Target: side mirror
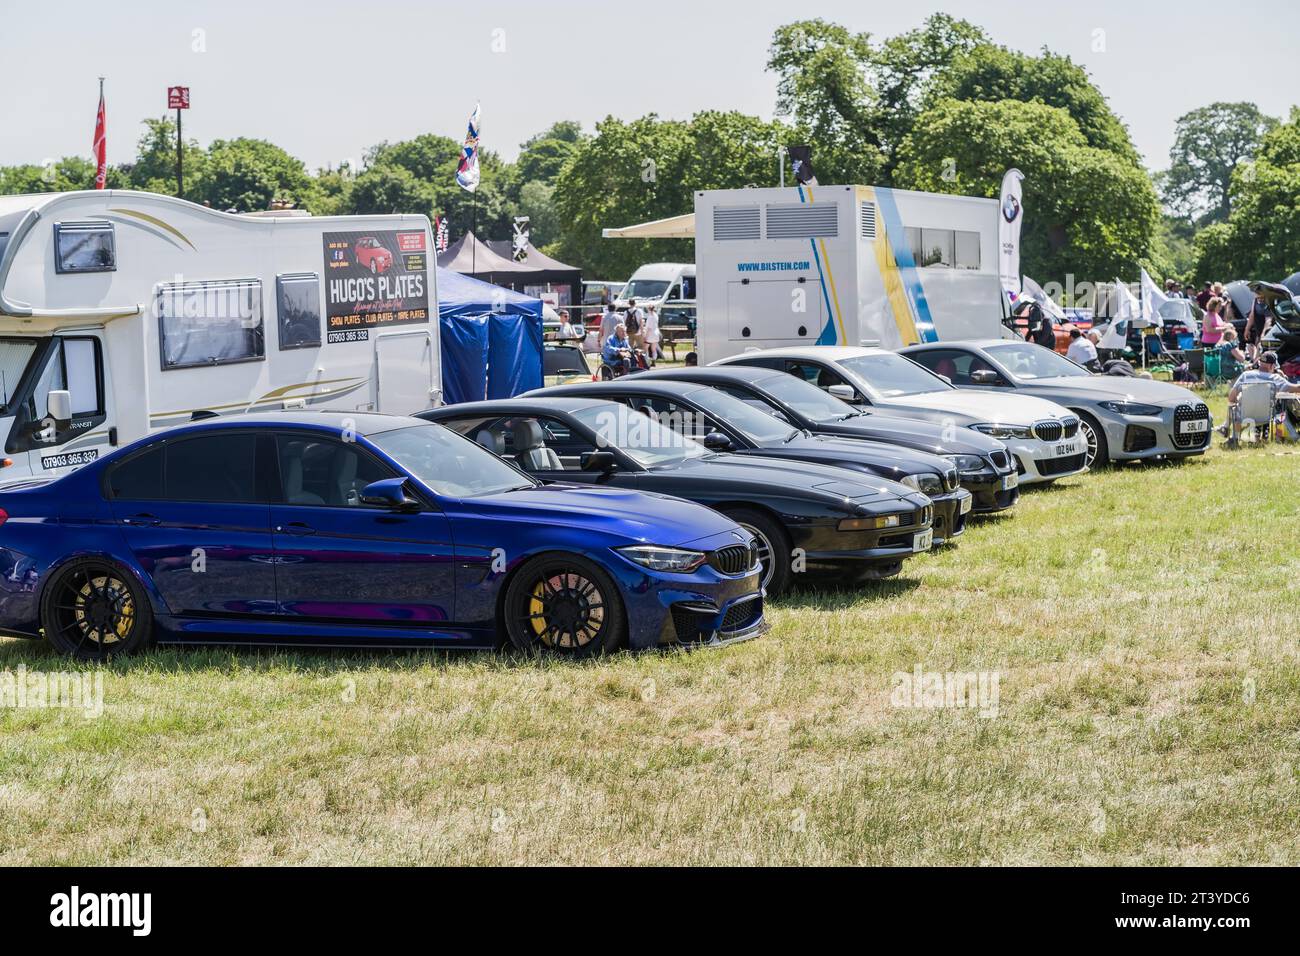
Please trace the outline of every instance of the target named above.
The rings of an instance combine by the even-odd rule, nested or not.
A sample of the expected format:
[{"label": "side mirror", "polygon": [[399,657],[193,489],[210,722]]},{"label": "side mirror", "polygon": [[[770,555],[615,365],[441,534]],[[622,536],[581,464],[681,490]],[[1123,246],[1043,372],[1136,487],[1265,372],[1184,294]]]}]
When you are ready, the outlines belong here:
[{"label": "side mirror", "polygon": [[49,417],[53,419],[59,428],[65,428],[70,427],[72,416],[70,391],[65,390],[52,390],[47,395],[46,403]]},{"label": "side mirror", "polygon": [[733,444],[730,438],[724,433],[720,431],[713,431],[706,434],[702,441],[703,446],[709,450],[722,452],[732,450]]},{"label": "side mirror", "polygon": [[852,402],[858,398],[855,390],[852,386],[845,384],[830,385],[827,390],[830,395],[845,401]]},{"label": "side mirror", "polygon": [[609,473],[616,469],[617,461],[612,451],[605,450],[596,450],[584,454],[580,461],[580,467],[582,471],[591,472]]},{"label": "side mirror", "polygon": [[366,505],[386,508],[396,511],[412,511],[419,510],[419,503],[406,495],[406,478],[394,478],[373,482],[363,488],[360,495],[361,502]]},{"label": "side mirror", "polygon": [[970,376],[971,384],[982,385],[995,385],[999,383],[999,377],[997,373],[990,369],[980,369],[972,372]]}]

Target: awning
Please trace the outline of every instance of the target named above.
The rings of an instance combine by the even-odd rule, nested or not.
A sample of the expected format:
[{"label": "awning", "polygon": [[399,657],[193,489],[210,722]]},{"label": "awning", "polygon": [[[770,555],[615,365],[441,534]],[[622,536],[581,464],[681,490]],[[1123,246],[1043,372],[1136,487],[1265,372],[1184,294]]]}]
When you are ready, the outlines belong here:
[{"label": "awning", "polygon": [[695,239],[695,214],[691,213],[684,215],[618,228],[606,228],[602,230],[603,238],[638,239]]}]

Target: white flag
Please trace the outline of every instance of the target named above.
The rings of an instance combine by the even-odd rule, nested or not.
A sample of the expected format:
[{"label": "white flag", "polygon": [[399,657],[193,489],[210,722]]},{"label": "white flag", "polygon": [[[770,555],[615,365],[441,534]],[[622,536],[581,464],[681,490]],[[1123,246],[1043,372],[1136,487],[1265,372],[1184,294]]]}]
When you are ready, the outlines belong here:
[{"label": "white flag", "polygon": [[1146,324],[1162,327],[1163,323],[1161,308],[1169,299],[1156,285],[1145,269],[1141,269],[1140,279],[1141,297],[1141,315]]},{"label": "white flag", "polygon": [[1063,324],[1070,322],[1069,318],[1062,307],[1047,295],[1044,289],[1032,278],[1025,276],[1023,280],[1023,293],[1020,297],[1030,299],[1038,303],[1045,313]]},{"label": "white flag", "polygon": [[1021,183],[1024,177],[1020,170],[1012,168],[1005,173],[1001,188],[999,222],[999,269],[1001,283],[1005,293],[1011,298],[1021,292],[1020,260],[1020,235],[1023,216]]},{"label": "white flag", "polygon": [[1126,347],[1127,333],[1134,319],[1140,316],[1140,307],[1136,299],[1125,284],[1116,279],[1115,287],[1118,298],[1118,308],[1104,336],[1098,344],[1099,349],[1121,350]]}]

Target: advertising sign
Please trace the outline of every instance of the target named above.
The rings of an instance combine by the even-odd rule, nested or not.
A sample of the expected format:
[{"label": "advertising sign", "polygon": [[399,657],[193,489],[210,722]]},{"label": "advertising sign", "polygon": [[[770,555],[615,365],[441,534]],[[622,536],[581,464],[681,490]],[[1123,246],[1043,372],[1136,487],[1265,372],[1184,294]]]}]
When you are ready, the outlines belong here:
[{"label": "advertising sign", "polygon": [[425,232],[421,230],[375,231],[323,233],[327,343],[365,341],[371,328],[425,323],[429,322],[428,271],[428,251]]},{"label": "advertising sign", "polygon": [[1014,298],[1021,290],[1020,261],[1020,236],[1023,217],[1022,188],[1023,174],[1017,169],[1010,169],[1005,173],[1001,189],[999,225],[999,269],[1002,286],[1008,296]]}]

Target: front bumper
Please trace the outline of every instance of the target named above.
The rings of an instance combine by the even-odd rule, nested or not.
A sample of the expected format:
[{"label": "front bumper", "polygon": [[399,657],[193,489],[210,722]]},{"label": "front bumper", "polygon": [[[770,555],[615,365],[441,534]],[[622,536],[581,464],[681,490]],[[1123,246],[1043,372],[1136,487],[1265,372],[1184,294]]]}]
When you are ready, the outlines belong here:
[{"label": "front bumper", "polygon": [[1086,470],[1086,441],[1079,430],[1073,436],[1050,442],[1034,438],[1004,440],[1013,457],[1021,485],[1046,482],[1081,473]]},{"label": "front bumper", "polygon": [[[1194,400],[1163,410],[1159,416],[1120,415],[1102,410],[1097,411],[1106,437],[1110,460],[1137,460],[1161,457],[1202,454],[1209,446],[1214,424],[1208,407],[1200,401]],[[1186,431],[1185,422],[1195,422],[1197,431]]]},{"label": "front bumper", "polygon": [[935,546],[952,542],[966,531],[966,520],[974,505],[973,493],[959,486],[955,491],[931,497],[934,506],[933,531]]},{"label": "front bumper", "polygon": [[907,558],[930,550],[934,543],[934,503],[927,497],[918,493],[908,498],[911,508],[906,514],[907,522],[894,527],[867,531],[839,531],[838,520],[799,526],[787,525],[792,533],[792,545],[802,553],[808,571],[860,570],[869,565],[897,565]]}]

